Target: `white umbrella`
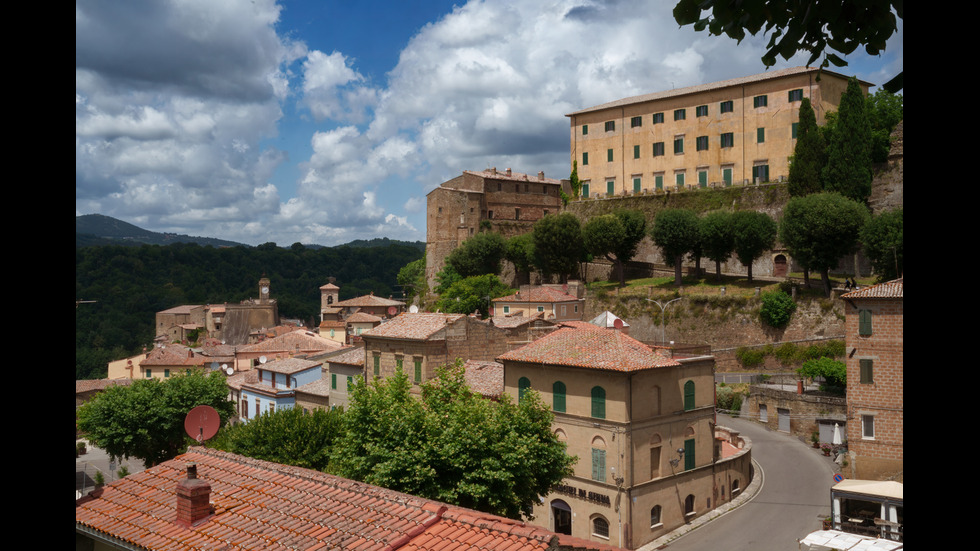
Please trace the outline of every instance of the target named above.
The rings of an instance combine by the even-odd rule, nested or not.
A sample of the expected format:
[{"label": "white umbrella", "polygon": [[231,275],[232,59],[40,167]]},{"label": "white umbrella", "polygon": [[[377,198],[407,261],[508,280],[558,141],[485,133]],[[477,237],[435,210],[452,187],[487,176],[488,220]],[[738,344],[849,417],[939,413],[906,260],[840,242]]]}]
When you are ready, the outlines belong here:
[{"label": "white umbrella", "polygon": [[839,424],[835,423],[832,443],[835,445],[839,445],[842,444],[842,440],[840,430]]}]

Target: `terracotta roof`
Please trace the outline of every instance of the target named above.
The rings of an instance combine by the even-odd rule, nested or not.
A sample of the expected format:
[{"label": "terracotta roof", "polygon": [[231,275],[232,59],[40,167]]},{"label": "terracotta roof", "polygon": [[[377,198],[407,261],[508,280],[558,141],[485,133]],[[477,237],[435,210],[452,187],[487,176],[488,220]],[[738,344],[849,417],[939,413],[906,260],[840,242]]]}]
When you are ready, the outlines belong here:
[{"label": "terracotta roof", "polygon": [[132,384],[133,380],[129,378],[122,378],[118,379],[103,379],[81,380],[76,380],[76,394],[99,390],[103,390],[111,386],[121,385],[122,386],[128,386]]},{"label": "terracotta roof", "polygon": [[304,330],[298,330],[294,328],[291,332],[257,343],[239,348],[239,352],[245,353],[264,352],[274,353],[276,352],[313,351],[337,350],[345,345],[323,337],[312,332]]},{"label": "terracotta roof", "polygon": [[508,296],[493,299],[493,302],[519,302],[542,303],[569,302],[582,300],[577,297],[549,287],[531,287],[531,288]]},{"label": "terracotta roof", "polygon": [[553,322],[545,319],[545,312],[530,312],[526,316],[517,314],[499,315],[491,317],[490,320],[494,326],[502,328],[513,328],[534,322],[541,321],[547,324],[553,324]]},{"label": "terracotta roof", "polygon": [[350,316],[346,319],[346,323],[380,323],[382,320],[382,318],[365,312],[358,311]]},{"label": "terracotta roof", "polygon": [[505,171],[498,170],[494,172],[490,169],[482,171],[463,171],[466,173],[489,179],[509,181],[531,182],[560,185],[560,180],[548,178],[539,178],[538,175],[532,175],[511,171],[511,175],[507,175]]},{"label": "terracotta roof", "polygon": [[[629,97],[587,108],[567,114],[566,116],[572,116],[612,108],[616,108],[628,105],[698,93],[770,80],[807,73],[816,73],[818,68],[802,66],[798,67],[767,71],[762,73],[727,80],[701,84],[693,86],[663,91],[642,95]],[[831,71],[823,70],[822,74],[834,75],[844,79],[849,77]],[[865,81],[858,81],[865,85],[873,86],[873,83]]]},{"label": "terracotta roof", "polygon": [[464,365],[464,378],[469,387],[475,392],[485,397],[498,397],[502,395],[504,390],[504,380],[503,365],[497,362],[473,360],[468,360]]},{"label": "terracotta roof", "polygon": [[843,294],[841,299],[884,299],[903,298],[903,278],[898,279],[863,288]]},{"label": "terracotta roof", "polygon": [[347,325],[345,322],[337,320],[325,320],[320,323],[319,327],[328,329],[331,328],[343,328]]},{"label": "terracotta roof", "polygon": [[330,388],[330,381],[322,378],[300,386],[294,390],[298,393],[302,393],[325,397],[329,397],[331,389]]},{"label": "terracotta roof", "polygon": [[202,305],[180,305],[159,312],[157,313],[164,314],[189,314],[192,310],[201,306]]},{"label": "terracotta roof", "polygon": [[191,348],[178,344],[169,344],[162,347],[156,347],[148,353],[146,358],[140,362],[140,366],[201,366],[209,359]]},{"label": "terracotta roof", "polygon": [[258,383],[258,370],[249,370],[247,371],[239,371],[230,376],[226,379],[226,383],[229,388],[236,390],[240,390],[245,385],[253,385]]},{"label": "terracotta roof", "polygon": [[498,357],[497,361],[514,361],[553,365],[557,365],[626,372],[681,365],[677,362],[656,352],[648,346],[620,332],[600,329],[592,325],[593,329],[585,329],[566,327],[544,336],[525,346],[506,353]]},{"label": "terracotta roof", "polygon": [[327,283],[318,289],[325,290],[339,289],[339,287],[331,283]]},{"label": "terracotta roof", "polygon": [[[200,447],[191,447],[185,454],[106,485],[99,497],[80,499],[76,504],[76,531],[144,549],[311,550],[317,549],[474,551],[487,550],[547,549],[557,542],[555,533],[517,521],[432,501],[306,469],[282,465]],[[187,529],[177,524],[176,489],[190,463],[196,463],[198,478],[210,484],[214,514]]]},{"label": "terracotta roof", "polygon": [[362,333],[361,337],[380,337],[413,340],[426,340],[447,326],[465,317],[465,314],[417,313],[409,313],[405,312],[370,330]]},{"label": "terracotta roof", "polygon": [[285,359],[279,359],[268,362],[258,367],[258,369],[284,374],[292,374],[308,370],[314,367],[322,365],[322,361],[314,361],[298,358],[287,358]]},{"label": "terracotta roof", "polygon": [[379,297],[372,294],[370,295],[366,295],[334,303],[334,307],[376,307],[380,306],[384,307],[391,306],[405,306],[404,302]]},{"label": "terracotta roof", "polygon": [[360,367],[364,367],[365,357],[365,349],[362,347],[353,347],[348,351],[330,357],[327,361],[331,363]]}]

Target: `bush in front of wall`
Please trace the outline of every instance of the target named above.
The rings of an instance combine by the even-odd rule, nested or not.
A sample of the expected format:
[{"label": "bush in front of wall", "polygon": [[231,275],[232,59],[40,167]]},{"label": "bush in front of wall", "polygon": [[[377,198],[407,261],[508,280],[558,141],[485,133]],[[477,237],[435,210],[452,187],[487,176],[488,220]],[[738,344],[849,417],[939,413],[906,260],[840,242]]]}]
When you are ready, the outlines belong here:
[{"label": "bush in front of wall", "polygon": [[782,328],[787,326],[792,315],[796,308],[796,304],[792,297],[781,291],[766,292],[762,294],[761,299],[760,317],[764,323],[774,328]]}]

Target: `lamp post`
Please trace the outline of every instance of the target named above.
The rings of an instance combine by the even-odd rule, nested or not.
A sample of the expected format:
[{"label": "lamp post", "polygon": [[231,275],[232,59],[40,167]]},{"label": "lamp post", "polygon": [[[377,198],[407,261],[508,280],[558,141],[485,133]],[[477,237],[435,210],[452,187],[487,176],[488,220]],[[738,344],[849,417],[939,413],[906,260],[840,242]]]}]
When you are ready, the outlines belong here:
[{"label": "lamp post", "polygon": [[665,304],[661,304],[659,301],[652,299],[648,298],[644,300],[655,303],[661,308],[661,324],[662,334],[661,345],[665,345],[665,311],[667,306],[676,301],[680,300],[685,297],[679,297],[669,301]]}]

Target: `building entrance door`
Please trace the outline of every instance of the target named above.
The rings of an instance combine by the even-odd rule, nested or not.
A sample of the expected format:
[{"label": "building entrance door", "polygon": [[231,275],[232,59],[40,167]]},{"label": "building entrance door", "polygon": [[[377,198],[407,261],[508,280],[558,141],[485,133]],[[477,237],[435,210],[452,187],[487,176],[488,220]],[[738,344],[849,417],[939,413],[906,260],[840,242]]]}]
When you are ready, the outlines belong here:
[{"label": "building entrance door", "polygon": [[551,504],[552,514],[554,521],[554,532],[567,535],[571,535],[571,511],[569,505],[561,500],[554,500]]}]

